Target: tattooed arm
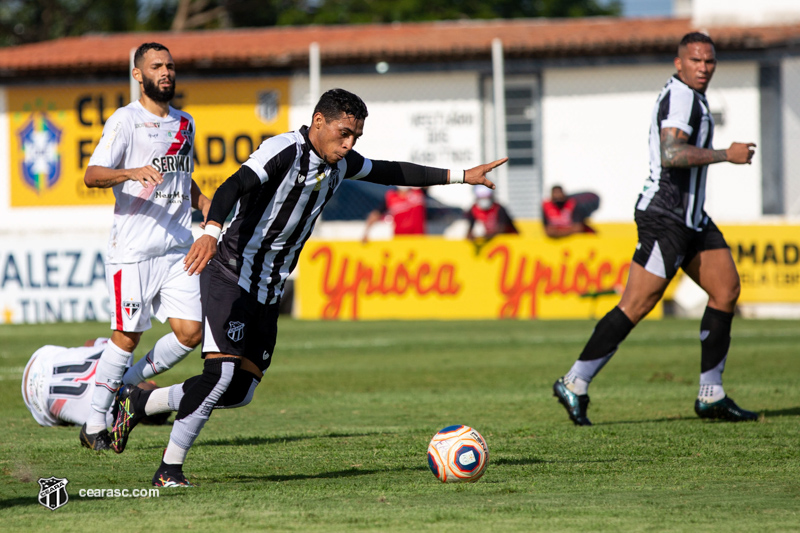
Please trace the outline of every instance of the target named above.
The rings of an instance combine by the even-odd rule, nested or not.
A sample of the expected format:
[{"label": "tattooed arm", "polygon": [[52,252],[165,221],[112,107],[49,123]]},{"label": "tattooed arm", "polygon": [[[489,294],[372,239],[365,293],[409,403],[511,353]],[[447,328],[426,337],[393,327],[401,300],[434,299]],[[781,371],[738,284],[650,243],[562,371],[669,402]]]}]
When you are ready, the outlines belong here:
[{"label": "tattooed arm", "polygon": [[726,161],[736,164],[750,164],[754,153],[755,143],[741,143],[735,142],[726,150],[717,150],[700,148],[688,144],[689,134],[678,128],[662,128],[660,136],[661,158],[662,166],[666,168],[687,168],[711,164]]}]

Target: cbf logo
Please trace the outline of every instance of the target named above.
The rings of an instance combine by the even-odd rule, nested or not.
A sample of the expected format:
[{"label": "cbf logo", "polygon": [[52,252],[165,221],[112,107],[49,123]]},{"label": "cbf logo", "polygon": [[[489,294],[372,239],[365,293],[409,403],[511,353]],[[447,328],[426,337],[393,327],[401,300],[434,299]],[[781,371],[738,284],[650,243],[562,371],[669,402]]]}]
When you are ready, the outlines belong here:
[{"label": "cbf logo", "polygon": [[66,486],[69,481],[65,478],[60,478],[53,477],[49,478],[40,478],[38,481],[40,488],[38,499],[39,503],[53,511],[66,504],[70,500],[66,491]]},{"label": "cbf logo", "polygon": [[244,323],[236,321],[230,321],[229,324],[227,335],[232,341],[237,342],[241,340],[243,336]]},{"label": "cbf logo", "polygon": [[22,173],[24,181],[36,191],[41,192],[51,187],[58,181],[61,171],[61,163],[59,151],[59,144],[62,131],[52,123],[44,112],[32,113],[29,119],[18,131],[19,144],[23,155],[22,160]]}]

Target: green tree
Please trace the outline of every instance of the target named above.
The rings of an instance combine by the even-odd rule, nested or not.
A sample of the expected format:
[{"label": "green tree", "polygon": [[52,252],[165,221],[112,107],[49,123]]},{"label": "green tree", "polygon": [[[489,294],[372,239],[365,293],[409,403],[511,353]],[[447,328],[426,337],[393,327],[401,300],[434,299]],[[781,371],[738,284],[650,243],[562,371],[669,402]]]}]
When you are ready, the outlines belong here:
[{"label": "green tree", "polygon": [[620,0],[583,0],[282,0],[0,0],[0,47],[92,33],[233,27],[260,27],[280,25],[384,23],[444,20],[551,17],[577,17],[621,14]]}]

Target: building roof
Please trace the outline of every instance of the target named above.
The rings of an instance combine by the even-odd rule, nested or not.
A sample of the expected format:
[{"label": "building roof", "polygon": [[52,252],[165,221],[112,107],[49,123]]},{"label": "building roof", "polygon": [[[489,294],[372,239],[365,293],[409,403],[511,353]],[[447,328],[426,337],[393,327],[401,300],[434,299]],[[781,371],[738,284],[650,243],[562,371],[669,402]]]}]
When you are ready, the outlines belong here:
[{"label": "building roof", "polygon": [[[148,33],[104,34],[88,35],[0,49],[0,78],[38,77],[65,74],[121,74],[127,71],[131,49],[144,42],[155,41],[168,45],[181,70],[242,69],[272,69],[303,68],[308,64],[309,44],[319,42],[322,65],[346,65],[379,61],[400,62],[460,61],[490,58],[492,39],[501,38],[507,58],[558,58],[672,53],[679,39],[693,28],[689,18],[584,18],[579,19],[543,19],[481,20],[369,25],[284,27]],[[800,43],[800,24],[778,26],[752,27],[731,26],[712,28],[709,32],[721,51],[747,51],[789,46]]]}]

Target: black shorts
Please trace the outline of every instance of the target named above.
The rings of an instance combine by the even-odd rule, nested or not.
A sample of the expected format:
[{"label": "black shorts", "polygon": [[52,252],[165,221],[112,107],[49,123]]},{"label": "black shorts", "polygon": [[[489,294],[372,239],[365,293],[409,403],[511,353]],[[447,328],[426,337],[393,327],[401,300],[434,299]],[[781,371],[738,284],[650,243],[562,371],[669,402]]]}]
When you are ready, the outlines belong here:
[{"label": "black shorts", "polygon": [[200,283],[203,319],[203,355],[214,352],[230,355],[242,356],[251,361],[263,372],[270,366],[276,341],[279,304],[268,305],[260,303],[254,296],[239,286],[236,275],[215,259],[212,260],[200,275]]},{"label": "black shorts", "polygon": [[729,248],[721,232],[710,218],[705,218],[706,223],[701,231],[693,230],[670,216],[654,214],[637,210],[635,216],[638,233],[638,242],[632,260],[643,267],[649,272],[665,279],[673,279],[679,267],[685,269],[698,253],[702,251]]}]

